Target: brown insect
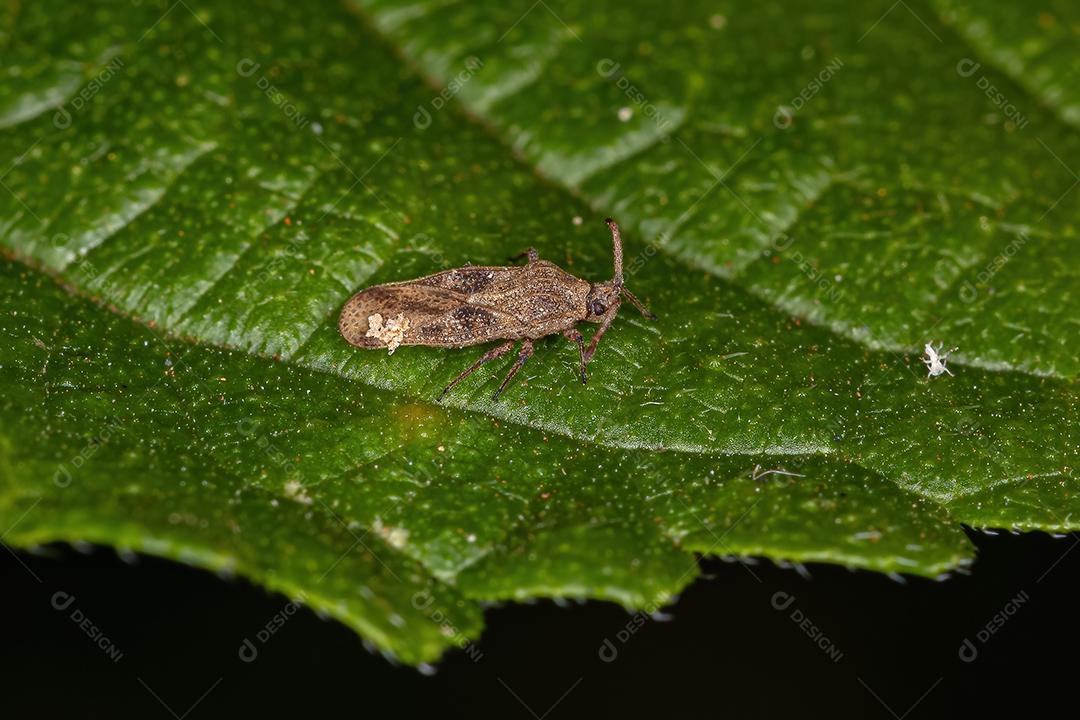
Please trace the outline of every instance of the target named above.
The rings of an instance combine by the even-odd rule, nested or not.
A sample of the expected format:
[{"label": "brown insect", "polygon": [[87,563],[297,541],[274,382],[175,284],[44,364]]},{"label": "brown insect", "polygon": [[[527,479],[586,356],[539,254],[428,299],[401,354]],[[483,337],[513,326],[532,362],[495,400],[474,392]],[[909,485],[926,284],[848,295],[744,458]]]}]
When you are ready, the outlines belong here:
[{"label": "brown insect", "polygon": [[[495,401],[533,353],[535,340],[560,332],[578,346],[580,357],[580,376],[583,384],[587,382],[586,367],[591,360],[599,342],[612,323],[625,296],[646,318],[656,318],[623,284],[621,236],[617,224],[608,217],[614,248],[614,278],[608,282],[592,283],[573,276],[549,261],[541,260],[533,247],[513,259],[529,258],[525,266],[469,266],[447,270],[413,280],[377,285],[358,292],[344,306],[339,319],[339,331],[350,344],[363,348],[388,348],[391,354],[400,344],[458,348],[499,340],[506,341],[488,351],[450,383],[436,399],[441,400],[447,392],[481,366],[509,352],[519,340],[522,344],[516,361],[494,395]],[[576,324],[582,321],[600,323],[587,348]]]}]

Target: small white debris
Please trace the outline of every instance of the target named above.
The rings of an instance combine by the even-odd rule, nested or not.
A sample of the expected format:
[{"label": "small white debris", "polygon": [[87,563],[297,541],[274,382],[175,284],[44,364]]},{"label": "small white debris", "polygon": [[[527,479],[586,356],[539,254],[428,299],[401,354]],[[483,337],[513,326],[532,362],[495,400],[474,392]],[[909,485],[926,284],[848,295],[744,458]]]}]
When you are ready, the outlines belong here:
[{"label": "small white debris", "polygon": [[312,498],[307,494],[303,485],[298,481],[294,479],[290,479],[285,483],[284,490],[285,494],[288,498],[305,505],[311,505],[313,502]]},{"label": "small white debris", "polygon": [[922,360],[928,369],[928,377],[935,377],[945,373],[953,375],[947,368],[947,356],[957,348],[939,354],[942,348],[940,343],[936,350],[930,342],[924,345],[924,356]]},{"label": "small white debris", "polygon": [[391,355],[401,344],[405,334],[411,328],[411,323],[402,313],[384,323],[382,314],[376,313],[368,317],[368,330],[365,337],[374,337],[385,342]]},{"label": "small white debris", "polygon": [[583,224],[583,218],[580,216],[575,216],[572,218],[572,222],[575,226],[579,226]]},{"label": "small white debris", "polygon": [[372,529],[390,545],[399,550],[404,548],[407,544],[409,536],[409,531],[404,528],[385,525],[380,517],[376,517],[372,525]]},{"label": "small white debris", "polygon": [[617,114],[620,121],[624,122],[628,122],[632,118],[633,114],[632,108],[624,106],[619,109]]}]

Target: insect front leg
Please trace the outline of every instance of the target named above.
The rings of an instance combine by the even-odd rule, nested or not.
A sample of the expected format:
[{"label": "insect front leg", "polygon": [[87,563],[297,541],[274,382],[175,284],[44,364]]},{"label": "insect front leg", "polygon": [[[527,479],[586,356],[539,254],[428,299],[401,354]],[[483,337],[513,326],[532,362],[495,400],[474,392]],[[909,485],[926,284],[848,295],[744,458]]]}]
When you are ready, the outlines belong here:
[{"label": "insect front leg", "polygon": [[588,348],[585,352],[584,357],[584,361],[586,365],[590,362],[597,348],[599,341],[610,326],[614,320],[620,306],[620,302],[616,300],[607,310],[603,316],[599,327],[594,333]]},{"label": "insect front leg", "polygon": [[527,256],[529,264],[536,263],[539,259],[539,254],[535,247],[529,247],[523,252],[508,259],[511,261],[516,261]]},{"label": "insect front leg", "polygon": [[584,339],[581,333],[575,327],[567,330],[563,333],[565,337],[571,341],[576,343],[578,347],[580,355],[580,377],[583,385],[587,383],[585,351]]},{"label": "insect front leg", "polygon": [[520,369],[533,353],[533,342],[529,339],[524,339],[522,343],[521,349],[517,360],[500,386],[493,396],[493,400],[497,401],[500,395]]},{"label": "insect front leg", "polygon": [[510,340],[492,349],[487,352],[471,366],[461,373],[450,383],[446,386],[437,398],[435,402],[440,402],[448,392],[460,382],[483,365],[490,361],[498,358],[505,354],[512,349],[516,341]]}]

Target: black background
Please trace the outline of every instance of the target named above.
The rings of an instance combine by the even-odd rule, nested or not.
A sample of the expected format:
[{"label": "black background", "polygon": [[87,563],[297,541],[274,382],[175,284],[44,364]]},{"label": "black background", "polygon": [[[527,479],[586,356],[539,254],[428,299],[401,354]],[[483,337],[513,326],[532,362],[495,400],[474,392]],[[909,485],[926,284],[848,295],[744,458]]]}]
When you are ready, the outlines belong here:
[{"label": "black background", "polygon": [[[1078,641],[1076,589],[1080,570],[1080,536],[970,534],[981,552],[970,573],[940,581],[906,578],[904,583],[873,573],[811,564],[808,577],[768,562],[748,566],[711,560],[703,563],[707,575],[688,588],[663,620],[649,619],[623,643],[617,635],[634,617],[616,605],[600,603],[505,605],[488,609],[477,661],[456,650],[429,677],[368,651],[353,631],[302,608],[246,663],[239,660],[238,648],[288,602],[248,583],[145,556],[128,563],[104,547],[79,552],[67,546],[50,547],[42,554],[0,552],[3,591],[3,706],[6,717],[72,717],[204,718],[242,716],[418,717],[424,715],[513,718],[630,717],[828,717],[899,718],[1075,715],[1077,674],[1073,661]],[[75,603],[124,653],[115,663],[49,600],[60,590],[75,596]],[[799,611],[843,654],[834,662],[790,616]],[[1021,592],[1026,598],[984,644],[976,635]],[[963,662],[958,654],[965,637],[976,643],[975,661]],[[619,652],[613,662],[601,661],[599,649],[607,637]],[[784,611],[773,607],[774,593],[787,592],[794,600]]]}]

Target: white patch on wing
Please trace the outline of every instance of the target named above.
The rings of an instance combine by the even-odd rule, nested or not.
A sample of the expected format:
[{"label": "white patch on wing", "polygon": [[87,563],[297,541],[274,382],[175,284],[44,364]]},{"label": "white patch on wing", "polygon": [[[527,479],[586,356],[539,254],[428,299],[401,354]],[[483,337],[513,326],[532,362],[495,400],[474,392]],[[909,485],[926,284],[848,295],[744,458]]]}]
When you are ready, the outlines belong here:
[{"label": "white patch on wing", "polygon": [[376,313],[368,316],[368,330],[365,337],[374,337],[386,343],[391,355],[401,344],[405,334],[411,328],[411,322],[402,314],[384,322],[382,314]]}]

